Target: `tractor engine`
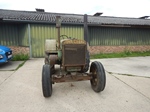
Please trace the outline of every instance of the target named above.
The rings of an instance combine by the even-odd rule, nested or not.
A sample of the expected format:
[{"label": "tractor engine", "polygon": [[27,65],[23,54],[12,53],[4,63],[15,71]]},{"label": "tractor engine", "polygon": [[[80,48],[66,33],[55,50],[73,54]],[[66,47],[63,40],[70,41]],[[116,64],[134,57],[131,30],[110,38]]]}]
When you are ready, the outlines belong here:
[{"label": "tractor engine", "polygon": [[[45,51],[46,56],[45,59],[45,63],[50,64],[51,68],[53,67],[54,69],[55,64],[57,64],[61,66],[66,72],[87,72],[89,65],[89,55],[87,60],[87,54],[90,55],[88,54],[87,50],[87,46],[86,41],[82,40],[74,39],[62,39],[60,43],[60,49],[58,49],[58,45],[56,41],[57,40],[52,39],[48,39],[46,40]],[[51,71],[53,71],[52,69]]]}]

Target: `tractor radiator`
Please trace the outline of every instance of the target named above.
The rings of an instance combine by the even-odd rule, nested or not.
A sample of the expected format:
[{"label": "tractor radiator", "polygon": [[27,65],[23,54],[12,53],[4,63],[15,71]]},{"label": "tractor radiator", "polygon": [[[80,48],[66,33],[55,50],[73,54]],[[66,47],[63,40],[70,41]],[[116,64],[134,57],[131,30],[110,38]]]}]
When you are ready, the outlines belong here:
[{"label": "tractor radiator", "polygon": [[82,69],[84,65],[85,66],[87,48],[86,47],[86,42],[83,40],[68,40],[64,42],[63,41],[62,58],[63,58],[62,62],[63,66],[68,67],[82,67]]}]

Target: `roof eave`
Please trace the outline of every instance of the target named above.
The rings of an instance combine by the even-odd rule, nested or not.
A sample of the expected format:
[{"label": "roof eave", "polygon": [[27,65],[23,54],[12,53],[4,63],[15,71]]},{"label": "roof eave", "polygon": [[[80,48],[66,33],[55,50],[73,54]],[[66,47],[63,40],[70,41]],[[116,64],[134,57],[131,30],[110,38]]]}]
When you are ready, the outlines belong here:
[{"label": "roof eave", "polygon": [[108,23],[110,24],[106,23],[108,24],[100,23],[88,23],[88,26],[96,26],[109,27],[133,27],[137,26],[141,27],[145,26],[146,27],[150,27],[150,25],[146,25],[136,24],[116,24]]}]

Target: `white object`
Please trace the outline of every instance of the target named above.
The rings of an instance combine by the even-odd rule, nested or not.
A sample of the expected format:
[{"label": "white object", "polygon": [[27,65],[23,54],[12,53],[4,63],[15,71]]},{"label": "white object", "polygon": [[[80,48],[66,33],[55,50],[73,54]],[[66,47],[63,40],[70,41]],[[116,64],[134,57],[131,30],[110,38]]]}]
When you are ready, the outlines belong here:
[{"label": "white object", "polygon": [[51,52],[56,51],[56,40],[54,39],[46,39],[45,44],[45,51],[47,52]]}]

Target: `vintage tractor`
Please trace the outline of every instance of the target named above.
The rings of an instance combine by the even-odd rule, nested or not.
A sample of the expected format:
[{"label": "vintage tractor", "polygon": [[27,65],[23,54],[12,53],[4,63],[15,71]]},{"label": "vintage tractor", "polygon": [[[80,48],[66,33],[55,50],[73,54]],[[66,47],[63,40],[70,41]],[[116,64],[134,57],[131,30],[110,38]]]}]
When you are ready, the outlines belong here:
[{"label": "vintage tractor", "polygon": [[[59,28],[58,31],[58,40],[52,39],[47,39],[45,43],[45,64],[43,65],[42,74],[42,84],[43,96],[46,97],[50,97],[52,94],[52,84],[57,83],[64,82],[77,81],[90,80],[92,88],[95,92],[100,92],[104,90],[106,81],[105,71],[103,66],[100,62],[96,61],[92,62],[90,67],[90,59],[87,42],[86,41],[68,37],[69,36],[63,35],[59,36]],[[57,64],[57,68],[56,66]]]}]

